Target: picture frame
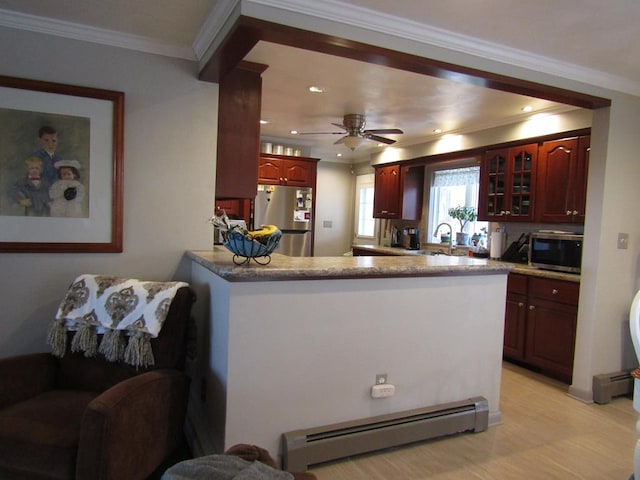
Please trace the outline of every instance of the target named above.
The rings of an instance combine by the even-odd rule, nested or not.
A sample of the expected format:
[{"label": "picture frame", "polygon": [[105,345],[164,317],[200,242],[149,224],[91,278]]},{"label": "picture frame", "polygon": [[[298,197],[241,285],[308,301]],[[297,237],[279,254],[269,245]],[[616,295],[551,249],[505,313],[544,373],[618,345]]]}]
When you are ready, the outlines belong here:
[{"label": "picture frame", "polygon": [[[5,76],[0,76],[0,252],[29,253],[119,253],[123,251],[123,158],[124,136],[124,92]],[[41,200],[42,209],[38,210],[30,200],[24,201],[20,188],[31,178],[27,172],[36,154],[31,153],[39,147],[37,143],[43,139],[42,131],[50,124],[63,125],[61,130],[54,128],[56,143],[64,148],[60,163],[51,153],[50,167],[40,165],[40,170],[52,170],[51,175],[58,175],[46,181],[40,195],[46,195],[47,188],[62,178],[60,165],[70,164],[80,167],[78,178],[82,193],[83,203],[79,204],[80,197],[75,187],[71,196],[78,205],[76,213],[54,214],[54,201],[51,193],[47,200]],[[38,130],[37,125],[48,124]],[[37,177],[36,185],[41,186]]]}]

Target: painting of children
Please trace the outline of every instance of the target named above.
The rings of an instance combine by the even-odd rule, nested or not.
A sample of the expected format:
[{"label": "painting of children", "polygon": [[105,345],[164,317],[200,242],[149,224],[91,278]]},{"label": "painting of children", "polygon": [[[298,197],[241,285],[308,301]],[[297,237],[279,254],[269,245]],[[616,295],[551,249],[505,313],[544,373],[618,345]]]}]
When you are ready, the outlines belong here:
[{"label": "painting of children", "polygon": [[[90,201],[90,123],[89,118],[49,113],[0,108],[0,216],[10,216],[88,218]],[[25,168],[34,172],[26,175]]]}]

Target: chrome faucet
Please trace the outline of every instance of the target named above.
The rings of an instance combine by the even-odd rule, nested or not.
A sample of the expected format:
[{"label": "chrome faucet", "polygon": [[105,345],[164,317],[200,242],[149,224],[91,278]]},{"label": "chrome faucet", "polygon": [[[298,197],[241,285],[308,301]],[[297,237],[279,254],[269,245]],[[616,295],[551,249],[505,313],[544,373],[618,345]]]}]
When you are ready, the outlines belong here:
[{"label": "chrome faucet", "polygon": [[438,233],[440,227],[444,225],[448,227],[449,227],[449,234],[450,232],[449,241],[449,249],[448,247],[449,252],[448,255],[450,256],[452,255],[453,243],[452,245],[453,239],[453,230],[451,225],[445,222],[441,222],[443,223],[438,224],[434,232],[434,237],[437,237]]}]

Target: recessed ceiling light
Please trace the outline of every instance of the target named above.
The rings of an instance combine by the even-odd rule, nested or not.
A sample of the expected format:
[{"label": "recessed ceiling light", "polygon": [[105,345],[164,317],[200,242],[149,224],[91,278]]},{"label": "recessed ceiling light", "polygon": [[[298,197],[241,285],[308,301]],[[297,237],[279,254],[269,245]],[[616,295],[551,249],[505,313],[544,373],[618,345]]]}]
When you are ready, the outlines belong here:
[{"label": "recessed ceiling light", "polygon": [[442,133],[442,129],[438,128],[437,128],[433,130],[433,133],[437,134]]},{"label": "recessed ceiling light", "polygon": [[308,87],[309,92],[314,93],[324,93],[325,91],[324,87],[314,85]]},{"label": "recessed ceiling light", "polygon": [[291,129],[290,134],[297,135],[299,132],[296,130],[292,130]]},{"label": "recessed ceiling light", "polygon": [[337,153],[336,156],[338,157],[342,157],[343,154],[341,153]]},{"label": "recessed ceiling light", "polygon": [[267,120],[261,119],[259,122],[259,123],[265,125],[263,124],[267,124],[270,122]]},{"label": "recessed ceiling light", "polygon": [[533,111],[533,107],[529,105],[522,107],[521,110],[526,113]]}]

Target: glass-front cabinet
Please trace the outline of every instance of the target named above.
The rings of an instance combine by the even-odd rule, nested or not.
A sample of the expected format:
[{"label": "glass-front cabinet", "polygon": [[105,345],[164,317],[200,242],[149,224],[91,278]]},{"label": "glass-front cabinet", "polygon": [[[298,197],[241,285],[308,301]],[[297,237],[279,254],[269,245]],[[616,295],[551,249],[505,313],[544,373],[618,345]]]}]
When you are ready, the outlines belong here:
[{"label": "glass-front cabinet", "polygon": [[535,188],[535,169],[537,160],[538,144],[531,144],[489,151],[484,155],[480,178],[481,188],[478,214],[479,220],[488,221],[533,221],[533,199]]}]

